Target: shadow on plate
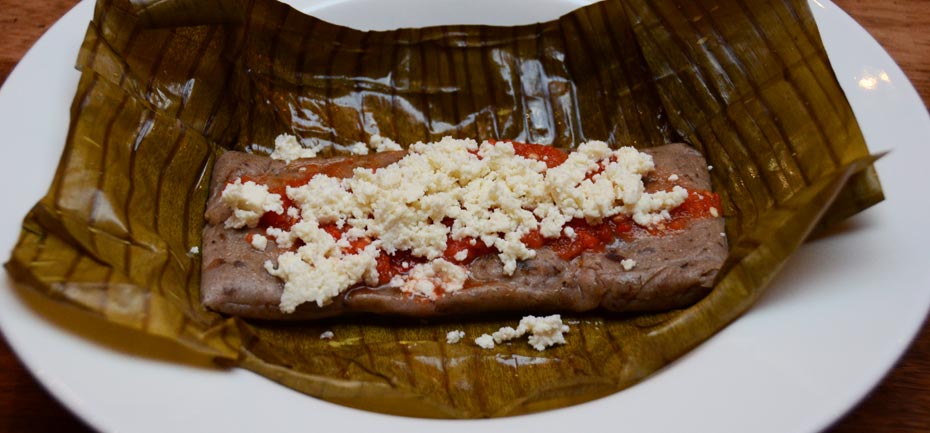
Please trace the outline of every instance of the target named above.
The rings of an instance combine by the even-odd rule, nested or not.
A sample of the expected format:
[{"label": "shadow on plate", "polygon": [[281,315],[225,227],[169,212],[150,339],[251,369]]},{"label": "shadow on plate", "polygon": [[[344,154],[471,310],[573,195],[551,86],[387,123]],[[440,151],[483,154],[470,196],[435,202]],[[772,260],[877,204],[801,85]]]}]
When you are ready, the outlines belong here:
[{"label": "shadow on plate", "polygon": [[25,285],[14,282],[8,275],[4,277],[7,286],[12,288],[16,296],[33,312],[55,328],[94,344],[104,349],[132,357],[190,367],[215,370],[224,368],[215,363],[211,357],[197,353],[176,342],[113,324],[78,308],[43,296]]},{"label": "shadow on plate", "polygon": [[829,228],[815,233],[791,256],[765,289],[757,303],[750,310],[762,310],[794,302],[798,296],[803,296],[811,290],[842,290],[834,285],[824,285],[824,279],[829,280],[829,276],[840,274],[857,265],[857,260],[869,260],[867,255],[838,255],[827,253],[830,249],[828,245],[833,242],[841,242],[856,234],[867,230],[875,224],[873,219],[865,215],[858,215],[841,222]]},{"label": "shadow on plate", "polygon": [[834,237],[847,235],[867,229],[873,225],[871,219],[860,217],[851,217],[823,230],[816,231],[807,239],[806,244],[811,244]]}]

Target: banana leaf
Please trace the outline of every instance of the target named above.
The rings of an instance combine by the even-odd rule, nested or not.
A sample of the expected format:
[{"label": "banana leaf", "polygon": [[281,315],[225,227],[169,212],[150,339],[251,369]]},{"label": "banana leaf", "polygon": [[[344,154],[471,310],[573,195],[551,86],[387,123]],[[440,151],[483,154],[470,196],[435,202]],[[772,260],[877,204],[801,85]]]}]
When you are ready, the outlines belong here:
[{"label": "banana leaf", "polygon": [[[513,27],[451,26],[366,32],[327,23],[272,0],[151,1],[99,0],[76,64],[83,74],[73,102],[70,130],[53,184],[24,220],[21,237],[6,267],[11,274],[52,298],[74,304],[109,321],[177,341],[228,364],[238,365],[313,396],[367,410],[422,417],[492,417],[532,412],[579,403],[629,387],[701,343],[747,310],[793,251],[813,232],[881,201],[882,193],[858,124],[832,71],[806,0],[605,0],[546,23]],[[378,133],[401,143],[435,140],[444,136],[512,139],[567,148],[592,138],[641,148],[682,140],[701,150],[712,166],[714,189],[722,196],[731,250],[714,290],[691,308],[655,314],[570,316],[569,343],[540,353],[519,342],[487,351],[469,343],[446,344],[446,331],[461,329],[471,338],[517,322],[519,315],[426,321],[362,318],[296,323],[246,321],[206,311],[199,303],[200,259],[190,248],[200,244],[204,208],[213,160],[228,149],[267,153],[275,135],[285,132],[320,143],[352,144]],[[335,332],[332,341],[318,338],[326,329]]]}]

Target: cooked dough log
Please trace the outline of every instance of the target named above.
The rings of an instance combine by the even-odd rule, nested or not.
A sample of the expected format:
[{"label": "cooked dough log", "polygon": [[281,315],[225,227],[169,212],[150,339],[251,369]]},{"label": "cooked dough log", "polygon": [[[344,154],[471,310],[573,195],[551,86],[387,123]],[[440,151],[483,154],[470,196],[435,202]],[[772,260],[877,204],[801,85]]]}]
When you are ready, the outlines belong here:
[{"label": "cooked dough log", "polygon": [[[289,165],[263,157],[239,152],[227,152],[219,158],[215,167],[207,209],[202,251],[203,263],[201,294],[204,305],[216,311],[248,318],[298,320],[361,313],[423,317],[502,311],[529,312],[578,312],[600,309],[618,312],[660,311],[688,306],[701,298],[711,289],[715,277],[727,256],[723,217],[694,219],[684,229],[654,236],[641,236],[629,241],[618,239],[602,252],[588,251],[567,262],[546,246],[538,250],[536,258],[520,262],[513,275],[506,275],[496,254],[480,257],[468,265],[470,276],[464,289],[441,296],[435,301],[410,296],[394,288],[355,287],[322,308],[313,303],[302,304],[293,314],[283,314],[278,307],[284,283],[266,272],[263,265],[266,260],[274,261],[281,252],[271,240],[265,251],[254,250],[244,239],[249,232],[262,233],[261,229],[236,230],[224,228],[223,223],[231,212],[218,199],[226,183],[242,176],[277,176],[300,167],[338,177],[351,176],[351,169],[356,166],[383,167],[403,158],[404,152],[390,152],[358,157],[343,157],[302,161]],[[647,191],[656,191],[671,186],[667,178],[674,173],[679,177],[675,184],[688,189],[710,190],[711,184],[705,160],[698,152],[684,144],[670,144],[643,151],[653,155],[656,169],[645,181]],[[635,260],[636,266],[626,271],[620,262],[625,259]]]}]

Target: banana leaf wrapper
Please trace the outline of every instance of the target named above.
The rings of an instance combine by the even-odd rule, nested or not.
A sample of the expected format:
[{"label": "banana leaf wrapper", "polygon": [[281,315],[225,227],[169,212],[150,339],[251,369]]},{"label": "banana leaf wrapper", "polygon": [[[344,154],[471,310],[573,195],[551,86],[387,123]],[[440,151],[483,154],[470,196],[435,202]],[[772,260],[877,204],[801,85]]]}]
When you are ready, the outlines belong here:
[{"label": "banana leaf wrapper", "polygon": [[[450,26],[368,33],[330,24],[271,0],[153,1],[99,0],[79,55],[80,83],[73,102],[70,130],[53,184],[24,220],[21,237],[6,267],[11,274],[53,298],[71,303],[113,322],[170,339],[319,398],[368,410],[422,417],[493,417],[532,412],[584,402],[633,385],[713,335],[749,308],[788,257],[811,232],[879,202],[883,196],[858,124],[832,71],[807,4],[802,0],[606,0],[545,23],[512,27]],[[242,321],[205,310],[199,303],[199,256],[189,250],[199,245],[212,162],[225,149],[268,153],[274,137],[284,131],[322,143],[350,144],[378,133],[404,144],[444,137],[504,138],[568,148],[591,138],[643,148],[683,140],[700,150],[710,162],[715,190],[722,196],[731,250],[714,290],[696,305],[679,311],[629,316],[595,314],[571,317],[568,343],[540,353],[520,341],[488,351],[469,343],[445,344],[446,331],[461,329],[471,338],[517,322],[518,317],[490,317],[426,322],[380,318],[360,318],[293,324]],[[332,341],[318,338],[326,329],[335,332]]]}]

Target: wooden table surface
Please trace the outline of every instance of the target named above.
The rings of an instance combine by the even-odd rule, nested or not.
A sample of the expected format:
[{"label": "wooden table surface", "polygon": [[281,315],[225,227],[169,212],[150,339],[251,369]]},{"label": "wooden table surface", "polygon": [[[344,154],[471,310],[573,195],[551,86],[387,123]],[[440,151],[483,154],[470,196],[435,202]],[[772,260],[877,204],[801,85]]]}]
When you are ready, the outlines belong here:
[{"label": "wooden table surface", "polygon": [[[930,324],[925,324],[919,336],[894,369],[868,397],[828,431],[835,433],[870,432],[930,432]],[[930,0],[833,0],[872,34],[888,51],[915,85],[925,104],[930,105]],[[54,399],[32,378],[4,341],[0,340],[0,432],[41,432],[90,431],[87,427]],[[39,0],[26,2],[15,0],[0,0],[0,85],[4,82],[16,64],[33,44],[52,24],[75,4],[77,0]]]}]

